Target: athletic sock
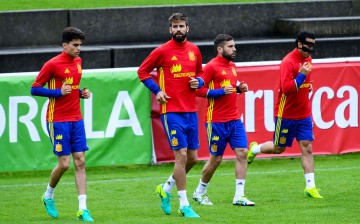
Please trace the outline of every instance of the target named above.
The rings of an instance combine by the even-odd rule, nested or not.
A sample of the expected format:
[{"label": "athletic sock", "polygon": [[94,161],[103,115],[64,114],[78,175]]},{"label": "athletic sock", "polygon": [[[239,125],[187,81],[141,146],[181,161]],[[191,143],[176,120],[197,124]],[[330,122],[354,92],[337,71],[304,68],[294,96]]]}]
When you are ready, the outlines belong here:
[{"label": "athletic sock", "polygon": [[257,154],[261,153],[261,149],[260,149],[262,144],[258,144],[260,145],[253,146],[252,148],[252,152],[254,155],[258,155]]},{"label": "athletic sock", "polygon": [[305,174],[306,188],[310,188],[308,189],[315,187],[314,173],[307,173]]},{"label": "athletic sock", "polygon": [[168,193],[170,193],[174,187],[176,183],[175,178],[174,180],[173,175],[171,175],[166,182],[163,187],[163,190]]},{"label": "athletic sock", "polygon": [[208,183],[205,183],[201,181],[201,178],[198,185],[198,186],[195,191],[196,194],[200,194],[201,195],[206,194],[206,190]]},{"label": "athletic sock", "polygon": [[54,192],[55,188],[50,187],[49,183],[48,185],[44,196],[45,199],[54,198]]},{"label": "athletic sock", "polygon": [[178,194],[180,202],[180,209],[181,209],[185,206],[189,206],[189,203],[187,197],[186,190],[180,190],[182,191],[178,191]]},{"label": "athletic sock", "polygon": [[87,208],[86,202],[87,196],[85,195],[78,195],[79,206],[79,210],[86,210]]},{"label": "athletic sock", "polygon": [[234,198],[238,199],[243,196],[244,196],[245,180],[243,179],[236,179],[236,189],[235,196]]}]

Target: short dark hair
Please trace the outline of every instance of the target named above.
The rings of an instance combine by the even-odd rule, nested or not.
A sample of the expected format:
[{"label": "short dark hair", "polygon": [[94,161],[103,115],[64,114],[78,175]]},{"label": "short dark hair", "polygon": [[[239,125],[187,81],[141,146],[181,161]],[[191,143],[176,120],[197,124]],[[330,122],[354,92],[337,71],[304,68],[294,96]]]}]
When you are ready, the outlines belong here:
[{"label": "short dark hair", "polygon": [[307,43],[306,39],[308,38],[316,40],[315,39],[315,34],[307,31],[302,31],[297,34],[295,42],[297,48],[298,44],[298,42],[303,43]]},{"label": "short dark hair", "polygon": [[218,35],[217,35],[214,41],[214,45],[215,49],[216,50],[218,46],[223,47],[225,44],[225,42],[233,40],[233,37],[227,34],[220,34]]},{"label": "short dark hair", "polygon": [[186,15],[182,13],[178,12],[177,13],[173,13],[169,18],[169,26],[172,27],[172,23],[175,21],[185,21],[186,26],[188,26],[188,20]]},{"label": "short dark hair", "polygon": [[62,43],[68,43],[72,41],[72,40],[76,40],[81,39],[79,40],[85,41],[85,34],[79,29],[75,27],[68,27],[64,29],[62,36]]}]

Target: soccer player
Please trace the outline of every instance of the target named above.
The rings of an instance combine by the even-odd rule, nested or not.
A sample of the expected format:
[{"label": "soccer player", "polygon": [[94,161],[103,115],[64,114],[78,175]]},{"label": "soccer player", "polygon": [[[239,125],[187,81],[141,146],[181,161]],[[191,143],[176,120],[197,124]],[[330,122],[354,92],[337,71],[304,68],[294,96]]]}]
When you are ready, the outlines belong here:
[{"label": "soccer player", "polygon": [[[156,99],[160,105],[160,111],[162,123],[167,136],[170,147],[173,151],[175,158],[174,168],[173,172],[165,183],[157,186],[156,191],[159,195],[161,199],[161,207],[165,214],[171,214],[170,197],[170,193],[173,187],[176,185],[180,202],[179,214],[185,217],[194,218],[200,217],[191,207],[187,198],[186,187],[186,175],[197,161],[197,149],[199,148],[197,111],[195,98],[196,98],[195,90],[203,85],[202,56],[197,46],[187,40],[187,35],[189,31],[188,19],[183,13],[173,13],[169,19],[169,31],[172,36],[172,39],[152,51],[148,57],[143,61],[138,70],[138,75],[143,84],[148,88],[156,95]],[[152,79],[150,73],[156,68],[157,72],[157,77],[159,85]]]},{"label": "soccer player", "polygon": [[295,41],[296,47],[293,51],[286,55],[283,59],[280,66],[280,78],[278,99],[275,106],[275,131],[273,137],[273,141],[269,141],[258,145],[255,141],[251,143],[247,158],[248,164],[252,163],[255,157],[260,153],[271,154],[280,154],[284,152],[287,147],[291,147],[295,137],[298,142],[302,153],[302,165],[305,175],[306,187],[304,191],[305,195],[315,198],[323,198],[319,193],[315,185],[314,170],[314,162],[312,152],[312,142],[314,139],[313,133],[312,112],[309,97],[309,93],[312,89],[310,78],[312,63],[312,59],[311,54],[314,50],[315,44],[315,34],[306,31],[298,33]]},{"label": "soccer player", "polygon": [[[80,90],[80,82],[82,75],[82,60],[79,56],[82,44],[85,40],[85,36],[83,32],[77,28],[73,27],[66,27],[62,34],[62,40],[63,52],[46,62],[39,73],[34,82],[31,89],[31,94],[37,96],[48,97],[49,101],[46,118],[47,122],[47,127],[53,149],[53,153],[57,156],[58,162],[56,166],[52,171],[47,188],[42,198],[46,210],[49,215],[54,218],[58,218],[58,213],[55,206],[54,195],[54,191],[62,176],[69,168],[70,164],[70,153],[72,155],[75,171],[75,180],[78,193],[79,207],[77,214],[78,219],[83,221],[94,222],[86,205],[86,182],[85,159],[84,153],[89,149],[87,145],[83,119],[80,108],[80,98],[86,99],[90,98],[90,92],[86,87]],[[49,88],[43,88],[47,84]]]},{"label": "soccer player", "polygon": [[207,112],[205,117],[210,157],[204,166],[202,172],[202,176],[196,189],[193,194],[193,199],[203,205],[213,205],[206,193],[207,187],[217,168],[221,163],[226,146],[229,143],[236,156],[235,163],[235,174],[236,178],[235,185],[235,195],[233,199],[233,205],[240,206],[253,206],[256,204],[245,197],[244,191],[247,165],[246,159],[247,155],[247,146],[248,142],[244,126],[240,118],[236,101],[237,93],[248,92],[248,87],[246,83],[238,81],[235,64],[232,62],[236,56],[236,52],[235,43],[232,36],[225,34],[219,34],[214,41],[214,46],[217,52],[217,56],[204,66],[204,72],[205,76],[204,81],[205,83],[203,88],[197,90],[197,96],[208,98]]}]

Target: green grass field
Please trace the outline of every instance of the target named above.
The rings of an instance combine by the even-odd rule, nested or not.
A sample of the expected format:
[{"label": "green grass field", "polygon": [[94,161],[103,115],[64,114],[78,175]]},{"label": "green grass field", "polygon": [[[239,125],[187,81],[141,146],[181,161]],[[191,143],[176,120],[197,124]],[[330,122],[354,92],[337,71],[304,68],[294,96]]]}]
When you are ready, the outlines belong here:
[{"label": "green grass field", "polygon": [[[74,0],[70,1],[56,0],[35,0],[37,1],[29,0],[0,0],[0,11],[13,10],[23,10],[46,9],[69,9],[92,8],[124,7],[141,6],[177,5],[194,4],[206,4],[219,3],[223,4],[228,3],[256,2],[278,2],[295,1],[293,0],[184,0],[180,1],[172,0],[130,0],[116,0],[118,1],[110,0],[104,0],[100,1],[96,0]],[[299,1],[310,1],[308,0],[296,0]]]},{"label": "green grass field", "polygon": [[[172,164],[166,164],[155,166],[144,166],[93,168],[88,168],[88,206],[96,223],[223,223],[360,223],[359,209],[360,205],[360,175],[360,152],[342,155],[320,156],[315,157],[316,170],[315,174],[317,187],[322,189],[321,194],[326,198],[322,199],[307,198],[303,194],[305,183],[300,158],[259,159],[249,166],[246,187],[246,193],[248,198],[256,202],[256,207],[237,207],[232,205],[232,200],[235,190],[234,165],[233,161],[225,161],[221,164],[208,188],[208,194],[215,206],[202,206],[197,204],[191,199],[192,193],[197,185],[204,162],[199,162],[188,175],[187,191],[190,202],[201,219],[187,219],[176,215],[179,202],[174,188],[172,203],[173,211],[171,215],[164,215],[160,208],[160,200],[155,192],[156,185],[165,181],[172,170]],[[0,223],[77,223],[75,215],[78,207],[77,194],[74,182],[73,170],[69,170],[63,177],[55,192],[55,197],[60,218],[54,220],[47,215],[40,198],[46,187],[50,171],[7,173],[0,173]]]}]

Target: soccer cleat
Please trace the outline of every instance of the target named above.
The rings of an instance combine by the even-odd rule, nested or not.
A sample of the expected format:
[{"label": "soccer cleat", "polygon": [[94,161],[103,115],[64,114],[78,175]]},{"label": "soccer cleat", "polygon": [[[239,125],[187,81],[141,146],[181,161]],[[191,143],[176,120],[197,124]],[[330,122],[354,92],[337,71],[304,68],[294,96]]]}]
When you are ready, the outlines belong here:
[{"label": "soccer cleat", "polygon": [[199,203],[199,204],[204,205],[213,205],[213,204],[210,200],[208,196],[205,194],[196,194],[196,191],[194,191],[193,195],[193,199]]},{"label": "soccer cleat", "polygon": [[159,195],[161,199],[161,207],[164,213],[168,215],[170,215],[171,211],[170,198],[170,194],[164,191],[163,188],[163,184],[161,184],[156,187],[156,191]]},{"label": "soccer cleat", "polygon": [[54,218],[57,218],[58,217],[58,213],[56,208],[55,205],[55,200],[52,198],[46,199],[44,198],[45,192],[42,197],[42,200],[45,206],[45,207],[47,214]]},{"label": "soccer cleat", "polygon": [[197,218],[201,217],[197,214],[195,212],[190,205],[189,206],[185,206],[181,209],[179,209],[178,214],[181,216],[183,216],[187,218]]},{"label": "soccer cleat", "polygon": [[257,156],[252,153],[252,147],[259,145],[256,143],[258,142],[251,142],[249,148],[249,150],[247,156],[247,160],[248,164],[251,164],[255,158]]},{"label": "soccer cleat", "polygon": [[305,188],[304,193],[306,196],[315,198],[320,199],[324,197],[320,195],[318,189],[315,187],[311,188]]},{"label": "soccer cleat", "polygon": [[240,206],[255,206],[255,202],[253,202],[248,199],[247,198],[246,196],[242,196],[241,198],[236,200],[235,198],[233,201],[233,205]]},{"label": "soccer cleat", "polygon": [[77,216],[78,220],[88,222],[94,222],[94,221],[90,214],[90,211],[86,209],[82,209],[84,210],[80,210],[77,212]]}]

